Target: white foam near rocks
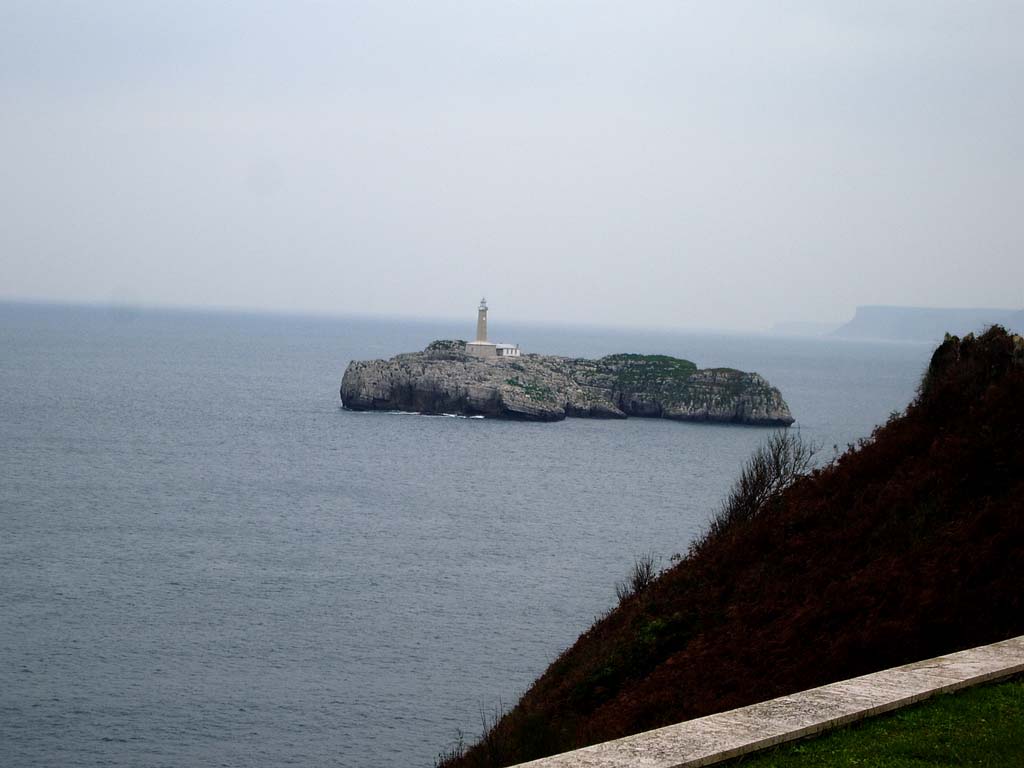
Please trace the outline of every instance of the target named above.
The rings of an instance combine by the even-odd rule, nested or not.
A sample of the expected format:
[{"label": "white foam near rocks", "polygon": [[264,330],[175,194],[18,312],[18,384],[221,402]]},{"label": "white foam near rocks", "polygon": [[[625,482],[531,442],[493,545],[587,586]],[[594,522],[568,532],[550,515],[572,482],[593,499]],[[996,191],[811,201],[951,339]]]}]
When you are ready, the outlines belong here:
[{"label": "white foam near rocks", "polygon": [[1019,637],[877,672],[720,713],[653,730],[542,759],[520,764],[520,768],[695,768],[719,762],[900,708],[935,695],[1024,673],[1024,636]]}]

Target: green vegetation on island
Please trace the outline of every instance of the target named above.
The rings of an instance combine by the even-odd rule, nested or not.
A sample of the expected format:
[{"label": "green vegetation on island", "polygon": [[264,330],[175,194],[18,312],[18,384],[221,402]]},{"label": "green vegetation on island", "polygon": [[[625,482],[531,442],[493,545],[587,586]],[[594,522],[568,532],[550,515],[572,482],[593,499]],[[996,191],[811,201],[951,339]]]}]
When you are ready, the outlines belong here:
[{"label": "green vegetation on island", "polygon": [[554,394],[551,388],[542,384],[538,384],[530,380],[520,381],[519,377],[513,377],[505,380],[509,386],[521,388],[527,397],[534,400],[552,402],[555,400]]},{"label": "green vegetation on island", "polygon": [[444,352],[456,352],[460,353],[464,352],[467,341],[461,340],[436,340],[432,342],[426,347],[425,352],[429,353]]},{"label": "green vegetation on island", "polygon": [[599,362],[614,372],[617,386],[624,391],[640,391],[652,389],[675,393],[682,392],[692,376],[699,369],[696,364],[688,360],[662,355],[616,354],[601,358]]}]

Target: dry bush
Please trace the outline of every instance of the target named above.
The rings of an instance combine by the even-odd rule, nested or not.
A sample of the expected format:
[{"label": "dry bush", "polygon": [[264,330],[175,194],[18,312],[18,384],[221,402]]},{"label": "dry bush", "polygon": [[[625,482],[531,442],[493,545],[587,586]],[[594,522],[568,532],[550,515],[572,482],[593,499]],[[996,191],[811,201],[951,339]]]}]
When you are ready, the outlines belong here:
[{"label": "dry bush", "polygon": [[754,453],[744,466],[742,472],[719,511],[712,520],[707,530],[691,547],[692,554],[700,551],[710,543],[763,512],[778,495],[811,469],[817,448],[814,444],[804,440],[798,431],[779,431],[770,436]]},{"label": "dry bush", "polygon": [[620,603],[632,595],[641,593],[657,578],[658,574],[657,560],[651,552],[634,559],[634,563],[631,572],[625,581],[617,583],[615,589],[617,598]]}]

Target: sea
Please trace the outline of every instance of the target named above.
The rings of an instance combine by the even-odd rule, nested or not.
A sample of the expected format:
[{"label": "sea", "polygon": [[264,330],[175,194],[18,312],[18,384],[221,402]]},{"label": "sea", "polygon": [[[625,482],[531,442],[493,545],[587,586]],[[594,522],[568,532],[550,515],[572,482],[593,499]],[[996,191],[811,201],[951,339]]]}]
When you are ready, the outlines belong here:
[{"label": "sea", "polygon": [[[634,419],[615,421],[573,419],[542,424],[397,413],[357,413],[342,409],[338,389],[347,362],[421,349],[434,338],[466,338],[473,322],[272,315],[4,303],[0,305],[0,766],[327,766],[428,768],[460,735],[471,742],[484,722],[510,705],[578,635],[615,604],[615,587],[638,557],[652,555],[664,567],[703,530],[751,453],[772,431],[764,428]],[[827,461],[912,401],[932,346],[783,337],[491,323],[493,332],[531,352],[592,357],[619,352],[658,353],[759,372],[783,392],[803,437],[820,446],[819,461]]]}]

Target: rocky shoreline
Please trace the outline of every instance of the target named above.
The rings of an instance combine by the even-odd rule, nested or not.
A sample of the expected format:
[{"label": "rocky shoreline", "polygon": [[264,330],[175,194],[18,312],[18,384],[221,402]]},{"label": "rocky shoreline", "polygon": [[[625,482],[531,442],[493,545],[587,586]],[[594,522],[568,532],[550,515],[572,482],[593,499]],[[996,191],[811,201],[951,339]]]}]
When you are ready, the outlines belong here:
[{"label": "rocky shoreline", "polygon": [[617,354],[594,360],[532,354],[514,358],[483,358],[466,355],[464,341],[435,341],[422,352],[400,354],[388,360],[351,361],[344,374],[340,391],[343,406],[352,410],[401,410],[435,414],[450,413],[535,421],[558,421],[567,417],[606,418],[646,417],[767,426],[789,426],[794,420],[780,392],[759,375],[728,368],[700,369],[690,361],[659,355]]}]

